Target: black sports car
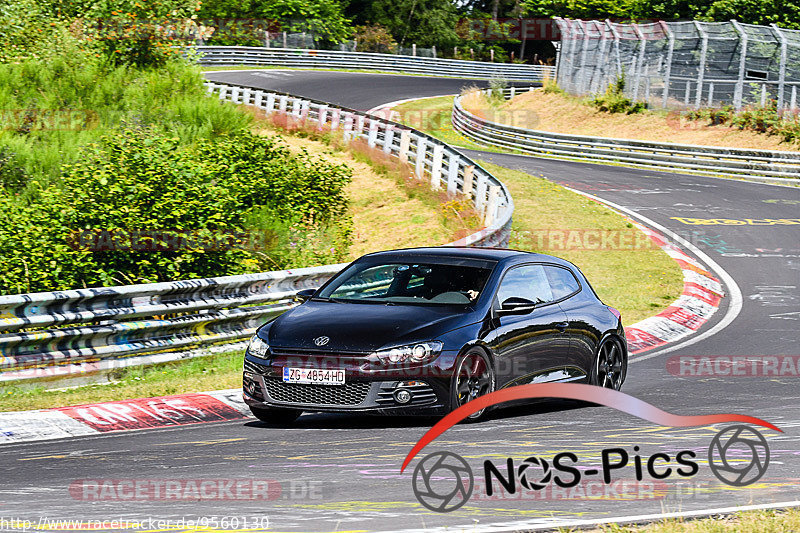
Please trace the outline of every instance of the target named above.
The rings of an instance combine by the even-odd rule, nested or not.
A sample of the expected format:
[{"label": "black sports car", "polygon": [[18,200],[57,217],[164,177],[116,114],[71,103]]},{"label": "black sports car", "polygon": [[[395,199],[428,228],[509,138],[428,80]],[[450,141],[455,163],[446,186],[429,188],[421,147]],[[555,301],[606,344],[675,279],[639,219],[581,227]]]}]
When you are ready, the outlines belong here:
[{"label": "black sports car", "polygon": [[627,346],[619,312],[603,304],[577,266],[553,256],[503,249],[438,247],[379,252],[360,257],[318,289],[303,290],[297,296],[303,303],[260,327],[252,338],[245,356],[243,380],[244,398],[257,418],[274,423],[292,422],[304,411],[351,411],[368,413],[436,415],[446,413],[470,400],[501,388],[530,383],[579,381],[619,390],[625,378],[627,367]]}]

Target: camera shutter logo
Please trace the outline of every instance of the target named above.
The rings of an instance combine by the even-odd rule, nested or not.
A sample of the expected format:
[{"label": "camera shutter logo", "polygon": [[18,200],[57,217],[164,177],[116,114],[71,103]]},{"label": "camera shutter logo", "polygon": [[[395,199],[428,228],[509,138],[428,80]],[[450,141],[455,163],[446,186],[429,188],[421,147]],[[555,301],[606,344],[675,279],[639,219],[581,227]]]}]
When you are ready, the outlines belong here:
[{"label": "camera shutter logo", "polygon": [[470,499],[474,486],[474,477],[471,469],[463,458],[451,452],[435,452],[424,457],[416,467],[413,476],[413,491],[419,502],[428,509],[439,512],[451,512],[463,506]]},{"label": "camera shutter logo", "polygon": [[[518,478],[521,486],[529,490],[540,490],[544,488],[550,483],[552,476],[549,463],[545,459],[541,459],[537,457],[529,457],[518,467]],[[538,477],[538,481],[533,481],[537,476],[533,475],[536,469],[541,469],[541,473]]]},{"label": "camera shutter logo", "polygon": [[709,466],[717,478],[727,484],[735,486],[744,486],[752,484],[761,478],[766,471],[769,463],[770,453],[766,439],[755,429],[742,425],[737,425],[726,428],[715,435],[709,447],[708,458]]},{"label": "camera shutter logo", "polygon": [[327,336],[320,336],[314,339],[314,344],[317,346],[322,346],[327,345],[330,340],[331,339]]}]

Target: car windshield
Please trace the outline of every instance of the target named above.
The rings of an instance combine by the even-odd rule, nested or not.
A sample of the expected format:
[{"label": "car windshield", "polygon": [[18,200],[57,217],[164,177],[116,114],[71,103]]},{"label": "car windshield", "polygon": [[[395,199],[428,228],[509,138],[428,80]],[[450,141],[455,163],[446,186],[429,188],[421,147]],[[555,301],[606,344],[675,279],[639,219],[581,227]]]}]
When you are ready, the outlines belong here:
[{"label": "car windshield", "polygon": [[484,288],[491,271],[491,265],[485,261],[477,261],[473,264],[459,260],[456,264],[442,264],[418,262],[390,262],[379,264],[354,264],[328,286],[323,289],[317,297],[340,301],[364,303],[435,305],[468,305],[476,301]]}]

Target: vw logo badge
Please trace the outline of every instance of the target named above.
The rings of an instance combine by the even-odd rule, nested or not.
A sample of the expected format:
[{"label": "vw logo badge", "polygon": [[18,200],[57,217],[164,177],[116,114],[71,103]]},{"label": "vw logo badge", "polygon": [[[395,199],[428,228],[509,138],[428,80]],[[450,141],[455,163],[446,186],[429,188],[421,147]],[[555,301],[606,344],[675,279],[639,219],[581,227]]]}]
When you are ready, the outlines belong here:
[{"label": "vw logo badge", "polygon": [[314,344],[317,346],[322,346],[327,345],[330,340],[329,337],[325,336],[320,336],[314,339]]}]

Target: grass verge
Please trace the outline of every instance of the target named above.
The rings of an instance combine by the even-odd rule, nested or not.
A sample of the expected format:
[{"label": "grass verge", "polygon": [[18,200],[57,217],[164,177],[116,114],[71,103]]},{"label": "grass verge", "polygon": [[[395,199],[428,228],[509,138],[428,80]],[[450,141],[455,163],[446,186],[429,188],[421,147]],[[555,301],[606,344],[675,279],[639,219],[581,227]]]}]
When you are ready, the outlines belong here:
[{"label": "grass verge", "polygon": [[800,531],[800,509],[788,509],[786,510],[749,511],[724,516],[717,518],[708,518],[693,520],[666,520],[640,526],[626,526],[610,525],[591,531],[606,533],[719,533],[730,532],[753,533],[785,533]]}]

